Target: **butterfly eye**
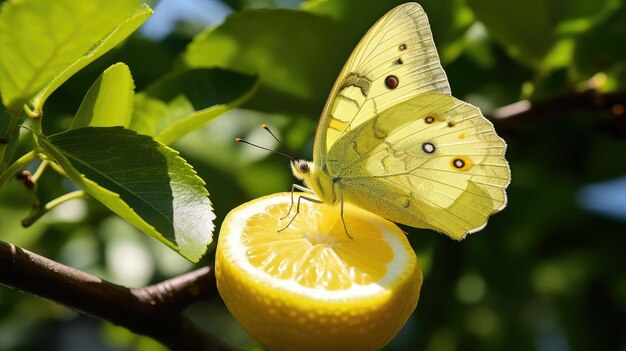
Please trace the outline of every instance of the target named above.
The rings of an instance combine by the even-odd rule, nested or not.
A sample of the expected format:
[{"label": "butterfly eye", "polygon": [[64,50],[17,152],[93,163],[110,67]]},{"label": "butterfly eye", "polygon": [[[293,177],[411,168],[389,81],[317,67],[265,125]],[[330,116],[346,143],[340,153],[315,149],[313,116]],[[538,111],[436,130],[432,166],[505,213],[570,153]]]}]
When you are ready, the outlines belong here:
[{"label": "butterfly eye", "polygon": [[471,168],[472,165],[471,161],[466,157],[458,156],[452,159],[451,158],[450,164],[452,168],[461,171],[465,171]]},{"label": "butterfly eye", "polygon": [[301,171],[303,173],[308,173],[310,169],[309,168],[308,163],[304,162],[299,165],[300,172]]},{"label": "butterfly eye", "polygon": [[399,82],[399,78],[393,75],[389,75],[391,76],[387,76],[385,80],[385,85],[390,89],[394,89],[398,86]]}]

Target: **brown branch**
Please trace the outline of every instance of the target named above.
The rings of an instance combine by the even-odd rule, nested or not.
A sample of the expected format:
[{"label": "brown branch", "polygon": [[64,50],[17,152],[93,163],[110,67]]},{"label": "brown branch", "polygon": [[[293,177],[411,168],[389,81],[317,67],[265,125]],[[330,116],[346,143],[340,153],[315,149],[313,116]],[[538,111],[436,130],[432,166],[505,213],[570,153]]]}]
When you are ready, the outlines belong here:
[{"label": "brown branch", "polygon": [[217,295],[213,267],[205,267],[145,288],[129,288],[114,284],[100,278],[64,265],[0,240],[0,284],[61,304],[75,310],[126,328],[135,333],[148,336],[175,350],[233,350],[214,337],[203,331],[181,314],[183,308],[197,301],[205,301]]},{"label": "brown branch", "polygon": [[537,102],[521,101],[496,109],[493,113],[487,116],[494,124],[499,131],[510,132],[527,129],[548,117],[564,117],[574,112],[583,110],[603,112],[616,117],[611,120],[607,126],[620,136],[626,132],[626,116],[624,116],[624,106],[626,106],[626,90],[608,93],[603,93],[593,89],[561,95]]}]

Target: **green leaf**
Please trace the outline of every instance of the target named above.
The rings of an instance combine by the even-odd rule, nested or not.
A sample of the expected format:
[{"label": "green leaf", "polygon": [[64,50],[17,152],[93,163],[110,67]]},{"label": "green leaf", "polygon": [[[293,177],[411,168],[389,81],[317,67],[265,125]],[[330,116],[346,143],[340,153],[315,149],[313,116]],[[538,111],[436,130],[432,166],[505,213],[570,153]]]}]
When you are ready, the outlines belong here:
[{"label": "green leaf", "polygon": [[85,127],[71,130],[40,139],[40,146],[61,165],[71,180],[117,214],[147,234],[161,241],[191,261],[197,262],[204,253],[212,240],[214,214],[203,182],[194,171],[176,152],[151,138],[121,127]]},{"label": "green leaf", "polygon": [[[20,129],[19,127],[14,127],[10,135],[6,135],[9,131],[11,122],[11,116],[9,112],[4,105],[0,105],[0,138],[5,139],[0,141],[0,170],[4,170],[5,168],[13,157],[17,149]],[[8,144],[1,144],[7,140],[9,140]]]},{"label": "green leaf", "polygon": [[89,89],[80,106],[70,127],[72,129],[89,126],[99,127],[112,126],[121,126],[128,127],[130,123],[133,105],[134,87],[134,83],[129,69],[127,65],[123,63],[116,63],[105,70]]},{"label": "green leaf", "polygon": [[544,0],[513,0],[509,1],[487,0],[467,0],[470,6],[480,21],[484,23],[492,36],[507,48],[512,56],[518,58],[531,65],[537,65],[549,51],[555,39],[554,27],[550,14],[550,8]]},{"label": "green leaf", "polygon": [[514,58],[532,67],[543,69],[559,68],[568,66],[572,59],[573,45],[569,36],[582,33],[607,16],[619,6],[619,0],[600,0],[591,2],[585,1],[555,0],[550,1],[538,0],[512,0],[508,1],[488,0],[467,0],[479,20],[485,24],[490,34],[504,46]]},{"label": "green leaf", "polygon": [[558,1],[549,3],[552,7],[552,13],[556,14],[559,21],[557,29],[557,33],[562,34],[574,34],[585,33],[593,27],[604,20],[614,12],[622,7],[622,0],[596,0],[594,1],[569,1],[562,3]]},{"label": "green leaf", "polygon": [[398,0],[385,0],[373,2],[366,8],[363,8],[361,0],[346,0],[340,1],[318,0],[310,0],[302,3],[301,8],[303,11],[331,17],[336,21],[345,21],[356,16],[361,17],[371,17],[368,21],[370,27],[380,17],[393,8],[405,2]]},{"label": "green leaf", "polygon": [[603,72],[609,74],[616,74],[616,79],[620,87],[626,86],[626,65],[624,59],[626,56],[626,47],[621,43],[626,36],[626,27],[624,24],[623,19],[626,14],[626,5],[616,12],[608,19],[583,35],[580,39],[576,48],[574,56],[575,63],[578,70],[587,77],[599,72]]},{"label": "green leaf", "polygon": [[[346,59],[350,49],[336,47],[341,44],[336,40],[325,40],[332,37],[342,37],[344,32],[336,30],[337,26],[331,19],[299,11],[279,9],[263,9],[261,10],[246,10],[230,15],[223,24],[196,37],[183,55],[183,60],[189,67],[196,68],[218,67],[259,76],[259,91],[250,103],[252,107],[270,111],[310,109],[319,113],[319,103],[313,107],[313,103],[323,100],[330,90],[333,81],[340,69],[341,61]],[[284,103],[279,105],[273,102],[280,101]]]},{"label": "green leaf", "polygon": [[0,88],[3,93],[3,102],[10,110],[15,111],[36,95],[32,103],[36,111],[41,111],[44,103],[48,96],[71,76],[112,48],[138,28],[151,15],[151,10],[147,5],[143,5],[134,0],[121,0],[104,3],[96,0],[57,0],[53,1],[41,0],[13,0],[3,4],[0,15],[0,45],[3,49],[0,53]]},{"label": "green leaf", "polygon": [[158,81],[136,96],[131,128],[143,134],[150,135],[164,144],[171,144],[189,132],[198,128],[214,118],[235,107],[239,106],[249,98],[256,88],[256,79],[250,76],[220,69],[192,69],[171,74]]}]

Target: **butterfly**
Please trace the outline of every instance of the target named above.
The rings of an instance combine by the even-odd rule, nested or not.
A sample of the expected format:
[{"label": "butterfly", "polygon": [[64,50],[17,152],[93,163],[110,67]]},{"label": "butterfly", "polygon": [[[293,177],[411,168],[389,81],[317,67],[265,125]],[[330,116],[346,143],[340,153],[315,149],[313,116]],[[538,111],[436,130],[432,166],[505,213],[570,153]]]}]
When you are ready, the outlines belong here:
[{"label": "butterfly", "polygon": [[347,201],[394,222],[414,227],[432,229],[458,240],[484,227],[490,215],[503,209],[507,201],[505,190],[510,181],[510,169],[505,158],[506,144],[496,133],[492,124],[483,116],[478,108],[453,97],[435,47],[428,20],[421,6],[416,3],[406,3],[395,8],[385,15],[366,33],[348,59],[330,93],[315,133],[313,161],[291,160],[291,167],[295,176],[306,185],[293,187],[312,193],[316,197],[301,196],[306,200],[340,205],[343,219],[343,204]]}]

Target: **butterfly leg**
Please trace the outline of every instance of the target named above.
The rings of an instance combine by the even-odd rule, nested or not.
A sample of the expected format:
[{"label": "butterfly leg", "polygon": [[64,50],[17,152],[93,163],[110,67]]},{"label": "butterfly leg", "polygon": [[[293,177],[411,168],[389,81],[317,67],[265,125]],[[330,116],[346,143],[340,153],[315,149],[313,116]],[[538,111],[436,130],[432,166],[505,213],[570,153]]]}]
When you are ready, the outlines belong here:
[{"label": "butterfly leg", "polygon": [[303,186],[298,185],[296,184],[292,184],[291,195],[291,204],[288,211],[286,215],[280,218],[282,220],[286,218],[290,215],[292,208],[293,210],[294,200],[294,193],[295,189],[299,190],[304,192],[313,193],[313,191]]},{"label": "butterfly leg", "polygon": [[296,208],[296,212],[292,218],[286,226],[281,229],[277,230],[280,232],[288,228],[295,219],[300,212],[300,208],[301,200],[303,199],[309,201],[313,203],[323,203],[323,201],[318,199],[308,197],[304,196],[299,196],[298,199]]},{"label": "butterfly leg", "polygon": [[345,232],[347,236],[351,239],[353,239],[353,238],[349,233],[347,229],[347,228],[344,217],[344,204],[343,197],[342,195],[341,200],[340,215]]}]

